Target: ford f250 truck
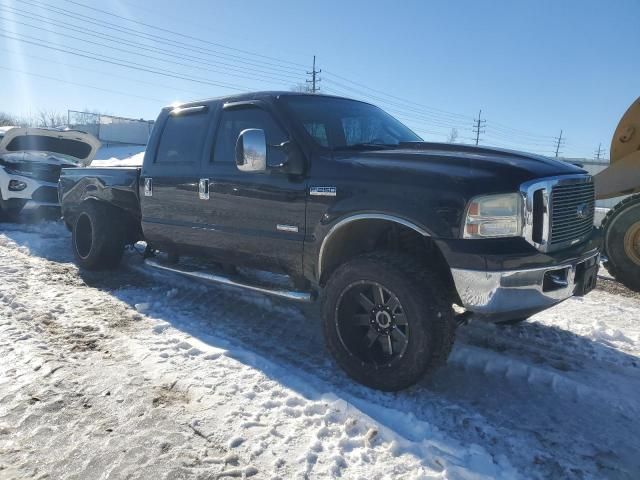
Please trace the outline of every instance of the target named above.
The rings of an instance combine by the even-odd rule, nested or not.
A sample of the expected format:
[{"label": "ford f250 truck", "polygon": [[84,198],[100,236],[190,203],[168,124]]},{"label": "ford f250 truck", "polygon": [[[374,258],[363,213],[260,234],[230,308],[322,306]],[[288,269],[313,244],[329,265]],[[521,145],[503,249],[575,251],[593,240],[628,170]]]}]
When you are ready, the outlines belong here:
[{"label": "ford f250 truck", "polygon": [[[358,382],[383,390],[398,390],[413,384],[425,373],[445,361],[452,347],[457,324],[472,316],[498,322],[517,321],[594,288],[599,262],[598,241],[593,227],[594,191],[591,177],[578,167],[543,157],[512,151],[451,144],[427,143],[393,117],[373,105],[340,97],[282,92],[261,92],[190,103],[161,110],[140,168],[75,168],[62,171],[59,188],[64,220],[72,230],[73,251],[80,266],[88,269],[111,268],[120,262],[125,245],[145,240],[149,265],[200,279],[301,301],[319,300],[326,344],[340,366]],[[287,275],[240,275],[236,267]]]}]

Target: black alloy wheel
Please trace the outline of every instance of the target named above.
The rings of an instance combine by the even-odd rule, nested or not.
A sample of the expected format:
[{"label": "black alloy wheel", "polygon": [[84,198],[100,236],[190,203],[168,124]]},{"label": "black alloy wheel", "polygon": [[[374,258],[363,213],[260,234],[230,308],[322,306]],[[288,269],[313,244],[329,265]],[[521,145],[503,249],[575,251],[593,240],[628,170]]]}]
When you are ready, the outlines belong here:
[{"label": "black alloy wheel", "polygon": [[410,330],[405,313],[397,295],[378,283],[369,281],[361,281],[353,284],[345,289],[338,302],[338,310],[335,320],[339,337],[345,349],[364,363],[375,366],[389,365],[403,356],[408,345]]}]

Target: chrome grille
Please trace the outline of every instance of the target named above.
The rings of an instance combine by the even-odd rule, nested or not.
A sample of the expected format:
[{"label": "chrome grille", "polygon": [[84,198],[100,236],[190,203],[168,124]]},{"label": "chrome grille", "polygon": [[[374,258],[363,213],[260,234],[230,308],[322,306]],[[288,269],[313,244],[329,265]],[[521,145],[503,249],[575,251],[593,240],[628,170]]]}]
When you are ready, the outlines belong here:
[{"label": "chrome grille", "polygon": [[525,239],[539,250],[544,252],[558,250],[572,245],[586,239],[592,231],[595,208],[594,188],[592,177],[584,174],[578,174],[546,178],[525,183],[521,187],[524,203],[523,235]]},{"label": "chrome grille", "polygon": [[595,206],[594,187],[592,182],[586,183],[564,184],[555,185],[552,189],[551,198],[551,223],[549,243],[553,246],[569,243],[576,243],[581,240],[593,230]]}]

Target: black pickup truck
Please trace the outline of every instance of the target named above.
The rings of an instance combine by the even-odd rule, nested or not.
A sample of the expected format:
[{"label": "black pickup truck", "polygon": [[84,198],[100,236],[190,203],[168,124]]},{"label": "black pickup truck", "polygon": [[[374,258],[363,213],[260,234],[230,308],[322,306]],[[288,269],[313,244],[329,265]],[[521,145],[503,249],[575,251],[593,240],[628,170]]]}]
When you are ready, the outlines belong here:
[{"label": "black pickup truck", "polygon": [[[497,322],[516,322],[575,295],[583,295],[594,287],[599,261],[598,240],[593,228],[594,190],[591,177],[578,167],[539,156],[510,151],[453,144],[426,143],[402,123],[375,106],[346,98],[285,92],[262,92],[189,103],[162,109],[140,168],[65,168],[60,179],[59,192],[64,220],[73,232],[73,247],[79,266],[90,269],[111,268],[119,264],[125,245],[144,240],[149,265],[194,277],[300,301],[320,300],[326,342],[337,363],[358,382],[384,390],[400,390],[416,382],[424,373],[447,360],[457,326],[474,316]],[[235,267],[282,274],[247,276]],[[285,278],[289,283],[249,280],[255,278]]]}]

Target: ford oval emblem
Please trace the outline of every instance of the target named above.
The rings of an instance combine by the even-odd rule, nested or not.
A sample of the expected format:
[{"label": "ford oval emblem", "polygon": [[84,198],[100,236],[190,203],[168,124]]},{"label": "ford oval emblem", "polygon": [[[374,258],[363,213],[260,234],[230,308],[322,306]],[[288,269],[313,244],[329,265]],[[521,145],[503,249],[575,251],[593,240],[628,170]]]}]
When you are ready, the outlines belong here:
[{"label": "ford oval emblem", "polygon": [[578,205],[576,210],[576,214],[577,218],[582,219],[583,219],[587,218],[589,211],[589,206],[587,203],[583,203],[579,205]]}]

